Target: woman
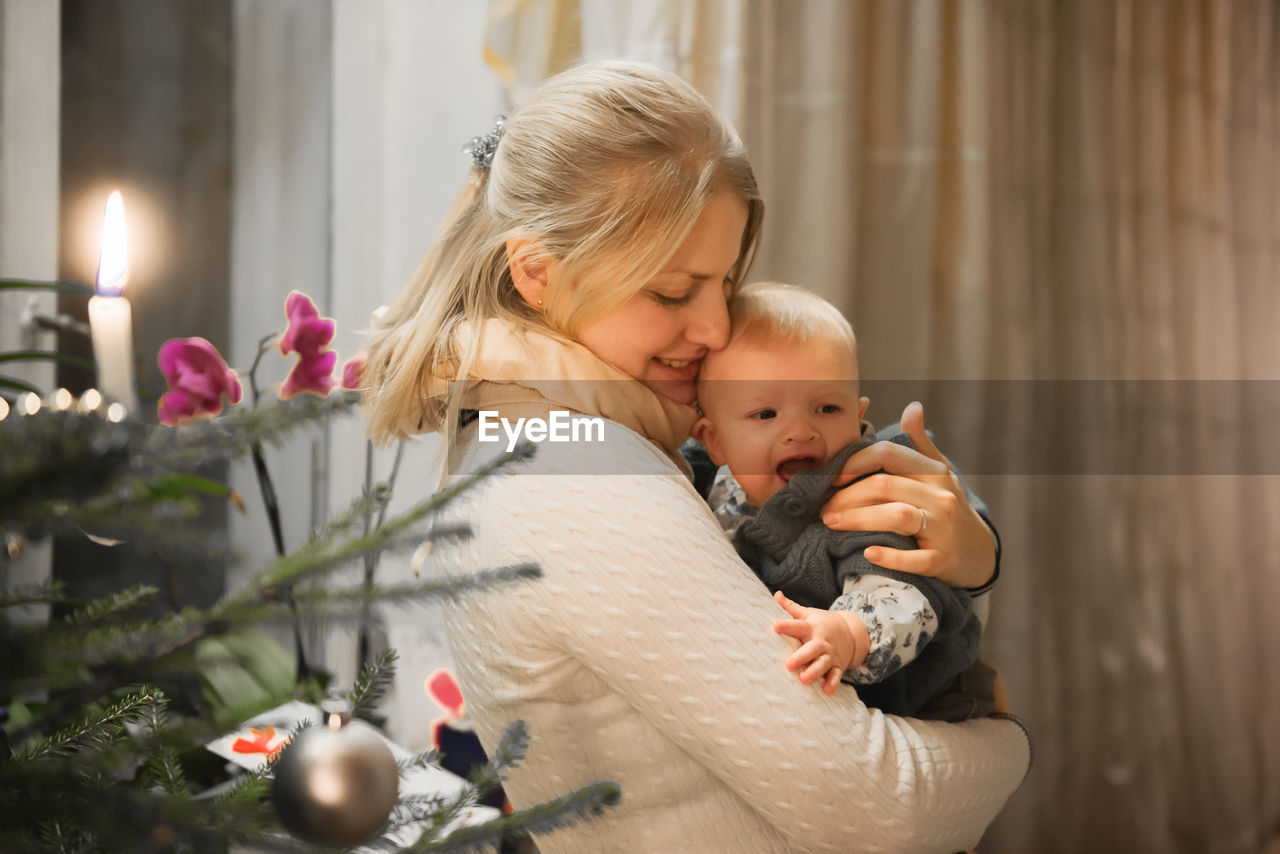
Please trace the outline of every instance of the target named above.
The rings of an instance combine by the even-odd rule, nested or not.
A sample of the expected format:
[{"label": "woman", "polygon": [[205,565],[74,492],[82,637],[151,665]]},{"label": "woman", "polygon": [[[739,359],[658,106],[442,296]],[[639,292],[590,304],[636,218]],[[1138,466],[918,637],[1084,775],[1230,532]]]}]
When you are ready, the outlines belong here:
[{"label": "woman", "polygon": [[[1030,744],[1017,723],[989,718],[953,725],[894,718],[867,710],[848,687],[830,697],[797,681],[780,663],[794,645],[768,629],[782,611],[736,555],[691,484],[679,449],[694,419],[694,384],[702,355],[728,341],[727,299],[751,262],[762,213],[760,196],[736,135],[694,90],[674,76],[643,66],[613,63],[582,66],[551,79],[506,126],[475,142],[473,180],[415,280],[381,322],[365,372],[370,433],[378,438],[439,429],[451,440],[450,472],[465,473],[504,447],[493,440],[495,418],[511,428],[566,412],[597,418],[577,441],[542,441],[534,456],[453,502],[475,537],[437,552],[436,564],[445,574],[529,561],[542,566],[541,580],[466,598],[446,608],[446,624],[471,718],[489,750],[508,721],[524,719],[532,732],[529,753],[505,786],[518,809],[603,779],[621,783],[623,800],[602,817],[537,839],[542,851],[953,851],[973,845],[1027,771]],[[950,585],[980,586],[994,573],[992,538],[931,444],[919,443],[937,458],[877,445],[855,464],[888,473],[853,485],[839,495],[839,525],[916,533],[923,509],[930,520],[918,555],[882,553],[880,563],[937,575]]]}]

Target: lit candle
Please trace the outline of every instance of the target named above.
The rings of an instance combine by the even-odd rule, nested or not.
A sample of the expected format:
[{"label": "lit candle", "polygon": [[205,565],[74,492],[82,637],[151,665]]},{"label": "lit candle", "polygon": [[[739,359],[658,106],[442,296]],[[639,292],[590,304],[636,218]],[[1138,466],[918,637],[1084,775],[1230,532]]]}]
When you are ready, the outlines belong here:
[{"label": "lit candle", "polygon": [[90,299],[88,308],[97,373],[97,384],[105,399],[116,401],[129,410],[137,407],[133,368],[131,307],[122,294],[129,277],[129,269],[123,203],[120,191],[113,191],[108,199],[105,212],[99,265],[96,282],[97,295]]}]

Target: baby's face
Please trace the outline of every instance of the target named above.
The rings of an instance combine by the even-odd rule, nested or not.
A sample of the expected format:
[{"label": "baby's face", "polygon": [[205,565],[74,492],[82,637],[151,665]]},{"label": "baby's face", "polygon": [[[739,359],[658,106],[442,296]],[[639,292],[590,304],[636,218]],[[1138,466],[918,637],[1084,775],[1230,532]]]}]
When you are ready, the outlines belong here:
[{"label": "baby's face", "polygon": [[694,434],[718,465],[727,465],[754,505],[760,506],[798,471],[823,466],[838,450],[860,438],[860,422],[868,401],[859,398],[856,354],[847,343],[820,339],[799,345],[783,343],[763,345],[733,342],[725,349],[707,355],[698,384],[699,401],[705,416],[695,427]]}]

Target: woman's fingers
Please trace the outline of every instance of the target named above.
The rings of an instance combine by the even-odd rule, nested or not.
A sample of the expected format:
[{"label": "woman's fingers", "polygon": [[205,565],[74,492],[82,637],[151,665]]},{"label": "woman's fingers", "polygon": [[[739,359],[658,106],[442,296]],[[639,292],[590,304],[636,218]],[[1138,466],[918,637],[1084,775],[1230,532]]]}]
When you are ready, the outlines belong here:
[{"label": "woman's fingers", "polygon": [[931,549],[903,550],[880,546],[870,546],[864,552],[864,556],[870,563],[883,568],[921,576],[937,576],[942,570],[941,552]]},{"label": "woman's fingers", "polygon": [[[918,478],[925,482],[935,479],[947,479],[951,473],[945,461],[932,458],[903,445],[887,441],[879,441],[853,455],[845,464],[833,483],[837,487],[845,485],[861,477],[880,471],[911,478]],[[930,443],[933,452],[938,453],[936,448]]]},{"label": "woman's fingers", "polygon": [[938,449],[926,432],[924,424],[924,412],[923,405],[918,402],[911,402],[905,407],[900,420],[900,426],[920,452],[933,460],[946,464],[945,457]]},{"label": "woman's fingers", "polygon": [[823,522],[835,530],[888,531],[906,536],[939,535],[950,523],[944,511],[920,511],[930,504],[922,499],[917,503],[906,501],[895,501],[888,503],[874,503],[855,495],[847,498],[837,505],[833,498],[833,511],[823,515]]}]

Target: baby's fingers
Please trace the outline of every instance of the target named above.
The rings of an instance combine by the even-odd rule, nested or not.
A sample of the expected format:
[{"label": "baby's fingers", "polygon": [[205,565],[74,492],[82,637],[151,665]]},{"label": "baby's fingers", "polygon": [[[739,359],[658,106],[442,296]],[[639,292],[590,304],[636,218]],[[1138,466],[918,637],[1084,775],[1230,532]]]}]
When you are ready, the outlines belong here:
[{"label": "baby's fingers", "polygon": [[830,670],[834,669],[832,663],[832,656],[828,654],[822,654],[817,657],[799,674],[799,678],[802,683],[806,685],[823,678]]},{"label": "baby's fingers", "polygon": [[[803,645],[783,661],[784,665],[789,671],[796,672],[818,660],[828,652],[825,645],[817,641],[811,640]],[[802,681],[813,681],[802,678]]]},{"label": "baby's fingers", "polygon": [[791,637],[803,643],[811,638],[813,629],[810,623],[804,620],[776,620],[771,623],[772,630],[778,634]]},{"label": "baby's fingers", "polygon": [[831,667],[825,675],[822,690],[828,695],[832,695],[840,683],[843,670],[838,667]]},{"label": "baby's fingers", "polygon": [[780,606],[793,618],[800,619],[804,617],[806,609],[800,605],[787,598],[781,590],[775,592],[774,597]]}]

